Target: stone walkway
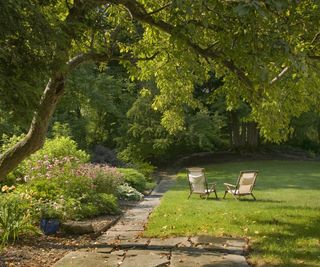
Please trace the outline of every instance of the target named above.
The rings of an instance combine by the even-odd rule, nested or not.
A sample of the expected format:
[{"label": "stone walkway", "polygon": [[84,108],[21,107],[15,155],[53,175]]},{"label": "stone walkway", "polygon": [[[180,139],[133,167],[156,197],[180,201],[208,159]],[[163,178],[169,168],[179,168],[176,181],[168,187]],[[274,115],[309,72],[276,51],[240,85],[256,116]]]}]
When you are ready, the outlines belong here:
[{"label": "stone walkway", "polygon": [[186,237],[173,237],[165,239],[153,238],[145,238],[141,237],[146,223],[150,214],[154,208],[160,204],[160,199],[167,190],[175,183],[173,179],[166,177],[159,184],[155,189],[150,196],[145,197],[145,199],[132,209],[128,210],[117,223],[106,232],[98,238],[95,244],[87,248],[70,253],[53,265],[55,267],[98,267],[103,266],[118,267],[153,267],[168,266],[172,267],[217,266],[249,266],[246,261],[243,255],[243,249],[246,244],[243,239],[227,238],[216,238],[208,236]]}]

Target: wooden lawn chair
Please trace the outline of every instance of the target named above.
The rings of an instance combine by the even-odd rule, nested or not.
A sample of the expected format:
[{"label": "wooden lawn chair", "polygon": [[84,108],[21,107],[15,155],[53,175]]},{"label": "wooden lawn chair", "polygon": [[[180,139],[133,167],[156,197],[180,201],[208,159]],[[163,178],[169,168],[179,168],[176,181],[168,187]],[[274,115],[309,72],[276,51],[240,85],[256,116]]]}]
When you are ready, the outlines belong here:
[{"label": "wooden lawn chair", "polygon": [[187,168],[187,175],[190,189],[190,193],[188,197],[188,200],[192,194],[193,193],[200,194],[201,199],[202,198],[206,198],[207,199],[210,195],[213,192],[218,200],[218,198],[216,190],[216,184],[214,183],[210,183],[208,184],[204,168],[199,168],[193,167],[195,168]]},{"label": "wooden lawn chair", "polygon": [[256,180],[258,173],[258,171],[254,170],[248,170],[246,171],[241,171],[238,178],[237,183],[236,185],[228,184],[229,183],[224,183],[225,187],[225,193],[223,198],[225,199],[225,197],[227,193],[231,193],[233,197],[237,200],[242,196],[248,195],[252,196],[255,201],[256,199],[252,192],[254,188]]}]

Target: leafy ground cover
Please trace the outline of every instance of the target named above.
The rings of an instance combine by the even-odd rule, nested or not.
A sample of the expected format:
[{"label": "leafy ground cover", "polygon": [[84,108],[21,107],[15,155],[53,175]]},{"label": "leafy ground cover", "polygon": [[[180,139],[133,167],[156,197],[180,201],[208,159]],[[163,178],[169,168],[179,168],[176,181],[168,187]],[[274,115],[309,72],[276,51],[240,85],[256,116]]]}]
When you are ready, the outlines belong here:
[{"label": "leafy ground cover", "polygon": [[[249,262],[255,265],[290,266],[320,266],[320,190],[320,162],[292,161],[251,161],[233,163],[209,165],[204,166],[207,171],[209,182],[217,182],[219,200],[210,199],[206,200],[200,199],[198,195],[193,195],[188,201],[187,197],[189,190],[185,173],[178,173],[177,185],[165,194],[160,205],[151,215],[144,235],[149,237],[180,236],[189,236],[203,234],[218,236],[234,236],[247,238],[249,243],[248,256]],[[259,173],[255,190],[256,202],[249,197],[239,201],[235,201],[230,194],[225,200],[222,199],[224,189],[223,182],[234,183],[240,170],[257,169]]]}]

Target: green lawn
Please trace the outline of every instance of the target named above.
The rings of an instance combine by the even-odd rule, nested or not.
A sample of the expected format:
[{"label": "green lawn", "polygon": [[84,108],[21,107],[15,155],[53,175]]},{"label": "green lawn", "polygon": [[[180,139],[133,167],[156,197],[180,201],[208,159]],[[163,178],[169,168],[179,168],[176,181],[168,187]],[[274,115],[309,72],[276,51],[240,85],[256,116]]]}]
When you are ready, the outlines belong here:
[{"label": "green lawn", "polygon": [[[187,197],[189,190],[186,175],[181,173],[178,176],[177,185],[165,194],[159,207],[152,213],[144,235],[149,237],[154,236],[158,237],[169,236],[189,236],[201,234],[206,234],[216,236],[224,236],[245,237],[249,239],[250,248],[248,258],[251,263],[261,265],[265,263],[276,266],[320,266],[320,162],[286,161],[257,161],[255,162],[247,162],[220,164],[205,166],[210,182],[217,182],[219,200],[210,199],[208,200],[200,199],[199,195],[192,195],[188,201]],[[224,182],[235,183],[240,170],[255,169],[259,170],[256,186],[254,191],[257,201],[252,201],[250,197],[245,197],[240,201],[235,201],[230,194],[223,201]]]}]

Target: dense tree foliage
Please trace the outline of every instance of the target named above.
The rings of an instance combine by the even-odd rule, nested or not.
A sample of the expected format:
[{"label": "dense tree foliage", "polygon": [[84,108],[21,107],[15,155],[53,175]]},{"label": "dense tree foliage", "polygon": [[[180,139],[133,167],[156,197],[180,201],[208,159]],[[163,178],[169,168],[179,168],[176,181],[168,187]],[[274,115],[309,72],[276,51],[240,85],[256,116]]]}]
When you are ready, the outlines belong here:
[{"label": "dense tree foliage", "polygon": [[[296,117],[313,107],[317,108],[319,97],[319,78],[320,6],[318,2],[285,0],[279,1],[217,1],[213,0],[187,1],[102,0],[72,1],[9,0],[1,3],[0,36],[1,51],[0,58],[0,110],[11,118],[21,118],[22,113],[26,116],[22,122],[27,122],[35,110],[29,132],[23,140],[0,156],[0,178],[2,178],[26,157],[42,146],[52,114],[65,90],[65,84],[70,73],[82,63],[91,61],[108,63],[118,61],[128,69],[132,79],[155,83],[160,93],[151,100],[153,110],[159,110],[162,125],[170,136],[187,131],[190,121],[184,110],[191,109],[203,119],[212,115],[194,93],[195,86],[201,86],[210,78],[213,71],[223,84],[211,94],[225,95],[227,111],[238,110],[243,103],[249,107],[250,113],[245,120],[256,122],[261,133],[267,140],[284,141],[291,131],[290,122],[292,117]],[[96,94],[97,104],[108,94],[101,95],[99,82],[94,81],[93,90],[79,89],[82,115],[94,112],[96,120],[109,120],[113,111],[90,110],[91,103],[85,103],[90,94]],[[92,130],[101,138],[112,119],[100,129]],[[45,85],[39,104],[40,93]],[[121,104],[127,103],[121,98]],[[198,134],[198,139],[205,140]],[[22,129],[27,127],[21,123]],[[4,125],[2,117],[0,123]]]}]

